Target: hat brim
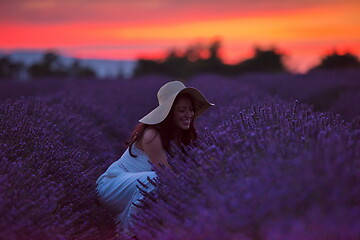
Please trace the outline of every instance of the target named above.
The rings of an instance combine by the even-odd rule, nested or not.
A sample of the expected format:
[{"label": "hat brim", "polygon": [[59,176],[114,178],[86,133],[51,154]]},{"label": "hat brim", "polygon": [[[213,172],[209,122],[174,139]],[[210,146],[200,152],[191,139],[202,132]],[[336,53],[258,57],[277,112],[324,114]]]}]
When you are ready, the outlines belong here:
[{"label": "hat brim", "polygon": [[194,118],[198,117],[202,114],[210,107],[214,105],[215,104],[210,103],[200,91],[194,88],[188,87],[183,89],[175,94],[169,97],[167,101],[161,104],[141,119],[140,118],[139,122],[146,124],[152,125],[161,123],[168,115],[177,96],[182,93],[186,93],[190,95],[192,98],[194,102]]}]

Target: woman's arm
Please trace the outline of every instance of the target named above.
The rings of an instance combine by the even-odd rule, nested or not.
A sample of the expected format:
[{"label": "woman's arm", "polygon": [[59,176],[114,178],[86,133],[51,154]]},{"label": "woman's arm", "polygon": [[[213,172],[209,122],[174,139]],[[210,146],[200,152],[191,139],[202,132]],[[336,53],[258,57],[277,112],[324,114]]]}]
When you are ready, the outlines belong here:
[{"label": "woman's arm", "polygon": [[147,128],[144,132],[143,136],[140,140],[140,144],[142,147],[144,151],[148,156],[150,160],[155,166],[159,166],[163,165],[171,168],[167,160],[167,157],[164,148],[163,149],[161,138],[159,132],[154,128]]}]

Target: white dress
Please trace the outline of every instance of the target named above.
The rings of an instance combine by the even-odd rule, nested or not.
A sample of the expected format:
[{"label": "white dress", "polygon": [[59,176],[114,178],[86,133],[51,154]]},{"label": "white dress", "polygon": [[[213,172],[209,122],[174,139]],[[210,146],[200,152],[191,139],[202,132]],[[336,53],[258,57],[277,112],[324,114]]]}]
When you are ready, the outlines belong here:
[{"label": "white dress", "polygon": [[[129,152],[129,147],[123,154],[120,159],[111,164],[104,174],[101,175],[96,182],[97,184],[97,191],[99,198],[99,202],[105,207],[118,213],[116,220],[123,228],[127,228],[131,220],[131,214],[133,214],[139,209],[131,203],[140,204],[139,199],[142,199],[143,197],[136,185],[149,192],[155,190],[155,186],[149,182],[148,177],[152,179],[157,177],[156,173],[152,170],[152,166],[147,155],[133,144],[132,147],[132,154],[138,157],[132,157]],[[148,187],[146,189],[137,181],[139,180]]]}]

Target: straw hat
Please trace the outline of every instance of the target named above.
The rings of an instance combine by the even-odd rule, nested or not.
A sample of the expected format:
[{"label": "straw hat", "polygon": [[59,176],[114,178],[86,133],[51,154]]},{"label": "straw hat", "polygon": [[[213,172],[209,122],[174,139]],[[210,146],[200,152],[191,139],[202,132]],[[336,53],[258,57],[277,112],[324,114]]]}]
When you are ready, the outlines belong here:
[{"label": "straw hat", "polygon": [[186,93],[190,95],[193,99],[194,103],[194,118],[196,118],[202,114],[206,110],[211,106],[215,105],[208,102],[204,95],[198,90],[194,88],[189,87],[185,87],[183,83],[179,81],[173,81],[167,83],[160,88],[157,94],[159,106],[157,107],[141,119],[140,118],[139,122],[152,125],[157,124],[161,122],[166,118],[170,111],[175,99],[179,93]]}]

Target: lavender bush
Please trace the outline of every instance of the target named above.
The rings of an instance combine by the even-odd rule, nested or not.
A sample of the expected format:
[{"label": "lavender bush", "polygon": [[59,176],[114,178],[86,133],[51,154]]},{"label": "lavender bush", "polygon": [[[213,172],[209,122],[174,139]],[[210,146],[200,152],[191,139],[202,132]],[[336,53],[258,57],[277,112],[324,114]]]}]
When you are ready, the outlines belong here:
[{"label": "lavender bush", "polygon": [[[158,90],[151,86],[151,82],[146,83],[141,91],[142,79],[136,83],[129,85],[95,82],[91,85],[87,84],[81,85],[61,91],[53,95],[43,95],[36,98],[32,97],[22,98],[16,101],[8,100],[0,106],[0,154],[2,162],[0,169],[1,193],[1,206],[0,210],[4,218],[0,225],[0,239],[106,239],[113,238],[116,234],[115,224],[112,220],[112,213],[106,211],[96,203],[95,181],[108,165],[118,158],[124,149],[124,142],[131,130],[129,119],[138,118],[141,113],[138,108],[151,108],[146,104],[140,104],[141,98],[124,94],[128,92],[129,88],[139,88],[139,92],[149,91],[153,96]],[[131,103],[134,107],[128,109],[124,102]],[[157,85],[161,85],[165,81],[160,78]]]},{"label": "lavender bush", "polygon": [[225,116],[225,121],[219,127],[211,126],[212,131],[208,131],[198,143],[197,147],[190,148],[188,154],[183,154],[179,151],[172,163],[177,171],[159,171],[158,193],[148,196],[142,214],[138,216],[133,230],[140,239],[357,239],[360,234],[360,210],[359,206],[360,192],[359,152],[360,147],[359,138],[360,131],[359,119],[351,125],[330,114],[316,113],[304,105],[270,102],[245,110],[239,109]]},{"label": "lavender bush", "polygon": [[[288,73],[282,73],[274,75],[264,74],[251,74],[239,76],[231,79],[240,83],[249,84],[268,93],[279,97],[286,100],[299,100],[299,101],[313,105],[317,111],[330,111],[341,114],[343,118],[349,121],[360,114],[360,103],[354,95],[360,95],[360,70],[354,69],[349,69],[347,70],[333,70],[323,71],[319,70],[306,74],[293,75]],[[352,107],[349,108],[348,102],[352,100]]]},{"label": "lavender bush", "polygon": [[[204,114],[197,123],[200,137],[196,145],[188,148],[186,154],[179,151],[171,161],[177,171],[159,171],[158,191],[145,197],[144,206],[136,217],[133,230],[140,239],[356,239],[360,236],[359,179],[359,153],[360,119],[353,102],[351,110],[340,102],[351,103],[352,99],[356,99],[357,74],[351,71],[341,75],[341,81],[335,81],[340,75],[335,74],[329,84],[352,86],[352,92],[346,91],[338,96],[330,110],[345,113],[350,121],[344,119],[339,115],[314,111],[313,107],[303,104],[320,89],[330,89],[323,78],[331,73],[324,72],[302,77],[308,80],[301,82],[299,76],[281,75],[252,75],[228,79],[214,75],[201,75],[189,80],[187,85],[199,88],[216,106]],[[11,99],[2,95],[0,107],[0,194],[0,239],[116,239],[127,238],[118,232],[112,219],[113,213],[107,211],[96,203],[95,180],[114,161],[120,156],[125,148],[124,143],[138,119],[158,104],[155,97],[159,87],[169,79],[158,76],[148,76],[130,81],[96,81],[58,84],[53,82],[43,82],[44,86],[27,84],[22,98],[16,94],[15,85],[6,90],[14,93]],[[308,82],[314,78],[320,86],[312,88],[311,94],[306,90]],[[293,96],[298,97],[301,102],[290,100]]]},{"label": "lavender bush", "polygon": [[[0,114],[1,118],[1,152],[3,156],[1,168],[1,183],[2,200],[1,209],[2,215],[5,219],[0,223],[0,239],[70,239],[78,236],[100,238],[101,228],[106,229],[106,225],[100,226],[99,231],[95,221],[100,217],[105,219],[104,223],[111,227],[111,222],[106,220],[106,213],[95,204],[95,192],[90,179],[94,179],[94,172],[99,173],[95,167],[97,163],[113,156],[107,151],[107,146],[99,141],[95,131],[89,130],[87,136],[78,135],[86,129],[81,129],[86,123],[77,128],[72,123],[75,117],[71,115],[58,115],[61,111],[56,111],[53,115],[53,110],[37,100],[29,100],[25,102],[21,101],[11,104],[2,105]],[[92,152],[86,151],[87,145],[79,147],[75,144],[89,136],[89,144],[95,143],[97,147]],[[67,137],[72,130],[72,139]],[[89,206],[94,206],[90,211]]]}]

